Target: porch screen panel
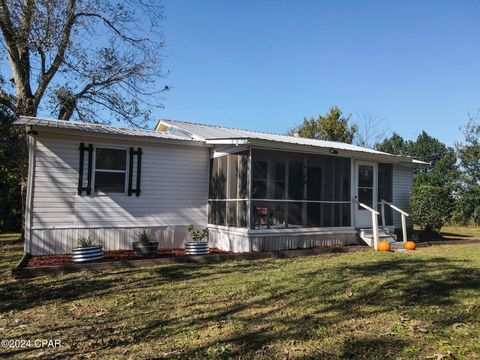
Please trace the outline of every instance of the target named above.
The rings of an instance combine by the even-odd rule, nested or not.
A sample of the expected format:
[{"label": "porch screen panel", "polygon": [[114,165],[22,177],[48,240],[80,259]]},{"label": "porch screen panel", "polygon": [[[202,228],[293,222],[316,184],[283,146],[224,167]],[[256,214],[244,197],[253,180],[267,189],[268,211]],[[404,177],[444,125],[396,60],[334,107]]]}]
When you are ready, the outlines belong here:
[{"label": "porch screen panel", "polygon": [[[294,153],[290,152],[267,151],[254,149],[252,153],[253,172],[252,177],[252,216],[251,225],[253,229],[285,228],[342,227],[351,225],[351,201],[350,186],[351,164],[350,159],[336,156]],[[259,186],[259,182],[266,184],[266,188]]]},{"label": "porch screen panel", "polygon": [[285,199],[286,183],[286,167],[284,162],[275,162],[274,184],[274,193],[273,195],[275,199]]},{"label": "porch screen panel", "polygon": [[[378,166],[378,205],[377,209],[381,210],[381,199],[391,202],[393,194],[393,164],[379,163]],[[384,206],[385,212],[385,217],[386,225],[393,225],[393,210],[388,206]],[[379,223],[381,223],[381,218],[379,218]]]},{"label": "porch screen panel", "polygon": [[[318,156],[316,157],[310,156],[307,166],[306,172],[307,194],[307,200],[312,201],[322,201],[323,195],[323,191],[325,187],[324,173],[325,169],[324,162],[324,158]],[[323,226],[322,220],[323,216],[323,208],[322,203],[318,202],[313,203],[307,203],[307,227],[319,227]]]},{"label": "porch screen panel", "polygon": [[218,199],[227,199],[227,181],[228,163],[228,159],[227,155],[222,157],[218,158],[218,170],[217,189],[217,193]]},{"label": "porch screen panel", "polygon": [[216,187],[217,199],[221,200],[223,201],[217,201],[216,208],[216,225],[226,225],[226,201],[222,200],[227,198],[226,188],[227,184],[228,158],[225,156],[218,158],[218,169],[217,174]]},{"label": "porch screen panel", "polygon": [[209,198],[208,209],[208,220],[209,224],[245,228],[247,224],[247,177],[249,152],[242,152],[211,159]]},{"label": "porch screen panel", "polygon": [[288,177],[289,181],[288,192],[288,200],[305,200],[304,188],[305,180],[304,167],[305,156],[301,155],[289,155]]},{"label": "porch screen panel", "polygon": [[217,193],[217,189],[218,169],[218,158],[215,158],[210,160],[210,181],[209,194],[209,198],[213,199],[217,199],[218,198]]},{"label": "porch screen panel", "polygon": [[[227,184],[228,199],[237,199],[238,189],[238,155],[230,155],[226,157],[228,162],[227,177]],[[237,201],[228,201],[227,204],[227,226],[237,227]]]},{"label": "porch screen panel", "polygon": [[248,165],[249,153],[238,154],[238,198],[241,199],[246,199],[248,196],[247,190],[248,178]]}]

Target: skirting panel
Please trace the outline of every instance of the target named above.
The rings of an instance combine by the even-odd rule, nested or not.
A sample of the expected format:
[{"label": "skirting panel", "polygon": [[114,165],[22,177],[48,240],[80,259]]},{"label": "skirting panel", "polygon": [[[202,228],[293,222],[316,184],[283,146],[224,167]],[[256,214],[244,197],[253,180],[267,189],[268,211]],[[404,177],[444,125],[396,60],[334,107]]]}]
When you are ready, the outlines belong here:
[{"label": "skirting panel", "polygon": [[290,234],[283,236],[271,236],[251,237],[250,240],[252,245],[251,247],[252,251],[275,251],[296,249],[305,248],[311,248],[325,246],[330,246],[353,245],[358,243],[357,237],[357,233],[318,233],[320,234],[306,235],[297,234],[299,235]]},{"label": "skirting panel", "polygon": [[91,235],[94,239],[95,243],[102,245],[105,250],[111,250],[132,249],[132,242],[138,241],[138,236],[144,229],[151,232],[153,239],[159,242],[159,248],[182,248],[185,241],[190,241],[191,238],[185,226],[162,226],[160,227],[116,228],[73,228],[51,229],[33,229],[31,242],[30,253],[33,255],[42,255],[70,253],[73,247],[77,247],[79,238]]},{"label": "skirting panel", "polygon": [[232,231],[209,228],[209,240],[210,246],[215,247],[227,251],[231,251],[236,253],[247,252],[251,252],[250,245],[250,241],[247,233],[243,234]]},{"label": "skirting panel", "polygon": [[358,243],[358,237],[356,232],[320,232],[312,234],[294,234],[290,233],[283,235],[276,234],[272,236],[263,234],[259,235],[238,232],[234,230],[219,229],[209,228],[209,239],[210,245],[226,251],[239,252],[264,251],[276,251],[329,246],[354,245]]}]

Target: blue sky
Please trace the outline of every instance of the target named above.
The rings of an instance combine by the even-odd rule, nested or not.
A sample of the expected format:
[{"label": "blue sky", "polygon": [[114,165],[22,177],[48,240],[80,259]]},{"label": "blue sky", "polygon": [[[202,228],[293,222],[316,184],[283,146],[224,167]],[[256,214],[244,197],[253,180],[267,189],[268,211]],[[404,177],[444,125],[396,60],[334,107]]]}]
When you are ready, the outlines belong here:
[{"label": "blue sky", "polygon": [[164,66],[170,73],[165,82],[173,88],[165,97],[165,109],[155,111],[155,117],[175,119],[282,133],[307,116],[323,115],[332,105],[338,105],[356,120],[368,114],[381,121],[382,127],[412,139],[423,129],[450,145],[463,137],[458,127],[466,122],[468,113],[476,113],[480,106],[479,88],[480,80],[480,1],[474,1],[208,1],[164,0],[166,19],[163,24],[167,45]]}]

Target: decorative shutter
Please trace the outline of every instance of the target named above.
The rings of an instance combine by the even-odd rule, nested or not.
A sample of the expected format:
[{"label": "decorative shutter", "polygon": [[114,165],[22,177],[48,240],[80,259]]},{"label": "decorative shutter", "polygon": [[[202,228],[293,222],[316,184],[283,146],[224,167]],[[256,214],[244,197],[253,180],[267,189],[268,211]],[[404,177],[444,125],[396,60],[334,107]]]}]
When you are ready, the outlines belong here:
[{"label": "decorative shutter", "polygon": [[[141,178],[141,168],[142,150],[143,149],[139,148],[135,151],[133,147],[131,147],[129,152],[130,156],[129,161],[128,196],[131,196],[134,192],[138,198],[140,196],[141,188],[140,190]],[[134,158],[136,155],[136,185],[135,189],[132,188],[133,182],[133,172]]]},{"label": "decorative shutter", "polygon": [[[90,144],[86,147],[84,143],[80,143],[79,152],[80,150],[79,166],[79,170],[78,188],[77,190],[79,196],[85,191],[87,195],[91,194],[92,167],[93,144]],[[87,181],[87,185],[88,186],[84,187],[84,155],[86,151],[88,158]]]}]

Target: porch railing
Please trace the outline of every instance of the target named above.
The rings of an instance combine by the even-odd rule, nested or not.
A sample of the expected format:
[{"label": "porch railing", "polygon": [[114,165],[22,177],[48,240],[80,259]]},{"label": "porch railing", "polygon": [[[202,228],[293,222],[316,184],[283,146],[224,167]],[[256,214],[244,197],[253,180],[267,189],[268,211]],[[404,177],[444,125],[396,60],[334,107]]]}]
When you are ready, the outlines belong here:
[{"label": "porch railing", "polygon": [[371,213],[372,219],[373,243],[374,241],[374,250],[378,250],[379,237],[378,218],[380,214],[379,212],[354,198],[355,199],[352,199],[354,203],[358,204],[361,207],[367,210]]},{"label": "porch railing", "polygon": [[381,202],[381,210],[382,224],[382,228],[385,228],[385,205],[389,206],[391,208],[396,211],[400,213],[401,215],[402,228],[403,242],[407,242],[407,232],[406,221],[406,217],[411,216],[406,212],[404,211],[392,204],[382,199]]}]

